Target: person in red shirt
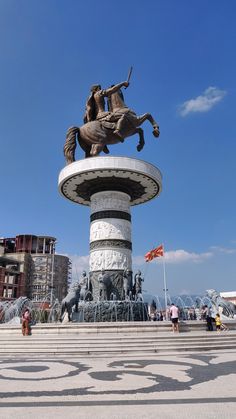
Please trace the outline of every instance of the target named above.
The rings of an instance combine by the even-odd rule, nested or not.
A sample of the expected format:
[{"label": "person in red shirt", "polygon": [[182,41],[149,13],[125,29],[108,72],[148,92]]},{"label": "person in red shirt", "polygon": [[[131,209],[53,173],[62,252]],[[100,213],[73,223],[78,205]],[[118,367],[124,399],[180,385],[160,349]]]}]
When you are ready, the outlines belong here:
[{"label": "person in red shirt", "polygon": [[31,321],[29,309],[26,309],[23,314],[22,317],[22,332],[23,336],[27,336],[31,334],[30,325],[30,319]]},{"label": "person in red shirt", "polygon": [[179,332],[179,326],[178,322],[179,314],[179,310],[177,306],[175,306],[172,302],[170,309],[170,313],[172,324],[172,331],[175,332]]}]

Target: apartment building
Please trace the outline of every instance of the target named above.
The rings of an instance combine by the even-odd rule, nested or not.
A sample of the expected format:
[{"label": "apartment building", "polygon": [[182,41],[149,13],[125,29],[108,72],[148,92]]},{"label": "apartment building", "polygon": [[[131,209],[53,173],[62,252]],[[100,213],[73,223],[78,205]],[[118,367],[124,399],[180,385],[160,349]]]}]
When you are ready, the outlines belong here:
[{"label": "apartment building", "polygon": [[38,236],[27,234],[9,238],[0,238],[0,299],[13,299],[22,296],[26,296],[36,302],[42,302],[51,301],[52,292],[54,297],[61,301],[67,293],[68,286],[71,278],[71,260],[66,256],[55,253],[56,242],[56,238],[49,236]]}]

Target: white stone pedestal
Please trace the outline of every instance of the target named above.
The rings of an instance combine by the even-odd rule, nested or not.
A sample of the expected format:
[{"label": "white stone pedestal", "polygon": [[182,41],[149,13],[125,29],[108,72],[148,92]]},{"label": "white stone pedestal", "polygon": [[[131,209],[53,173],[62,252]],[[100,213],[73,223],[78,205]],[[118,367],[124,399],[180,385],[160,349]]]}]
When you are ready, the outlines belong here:
[{"label": "white stone pedestal", "polygon": [[161,191],[162,181],[161,173],[155,166],[141,160],[125,157],[104,157],[100,156],[77,161],[67,166],[59,173],[59,190],[64,197],[76,203],[91,206],[90,227],[90,279],[92,286],[93,299],[99,299],[100,292],[98,278],[102,271],[109,274],[110,282],[106,284],[109,297],[112,293],[118,299],[123,299],[123,272],[127,269],[132,272],[132,255],[131,220],[130,207],[149,201],[159,195]]}]

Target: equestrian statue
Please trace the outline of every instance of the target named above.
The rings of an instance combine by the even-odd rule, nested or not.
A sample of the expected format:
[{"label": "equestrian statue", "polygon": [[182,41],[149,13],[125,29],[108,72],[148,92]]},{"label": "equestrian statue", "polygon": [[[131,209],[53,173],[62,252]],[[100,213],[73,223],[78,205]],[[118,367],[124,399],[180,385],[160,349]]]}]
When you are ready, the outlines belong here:
[{"label": "equestrian statue", "polygon": [[91,93],[87,101],[84,119],[84,124],[80,127],[70,127],[67,132],[64,148],[64,154],[68,165],[75,161],[76,139],[85,153],[85,157],[97,156],[102,150],[105,154],[109,154],[108,145],[120,143],[124,143],[124,139],[135,134],[139,134],[139,142],[136,150],[141,151],[145,143],[143,129],[140,127],[147,119],[153,127],[153,136],[159,137],[159,126],[150,113],[146,113],[139,116],[125,104],[123,94],[121,90],[122,87],[128,88],[132,70],[131,66],[127,81],[114,85],[106,89],[102,89],[100,85],[95,85],[91,87]]}]

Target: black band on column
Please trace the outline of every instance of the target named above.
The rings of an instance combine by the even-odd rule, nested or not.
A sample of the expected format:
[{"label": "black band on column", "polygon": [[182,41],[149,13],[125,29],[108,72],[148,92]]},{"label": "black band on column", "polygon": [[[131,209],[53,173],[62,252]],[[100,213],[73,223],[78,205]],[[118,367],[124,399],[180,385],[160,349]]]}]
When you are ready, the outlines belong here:
[{"label": "black band on column", "polygon": [[106,211],[101,211],[91,214],[90,218],[90,222],[101,219],[110,218],[122,219],[126,220],[131,221],[131,216],[129,213],[121,211],[111,210],[104,210]]}]

